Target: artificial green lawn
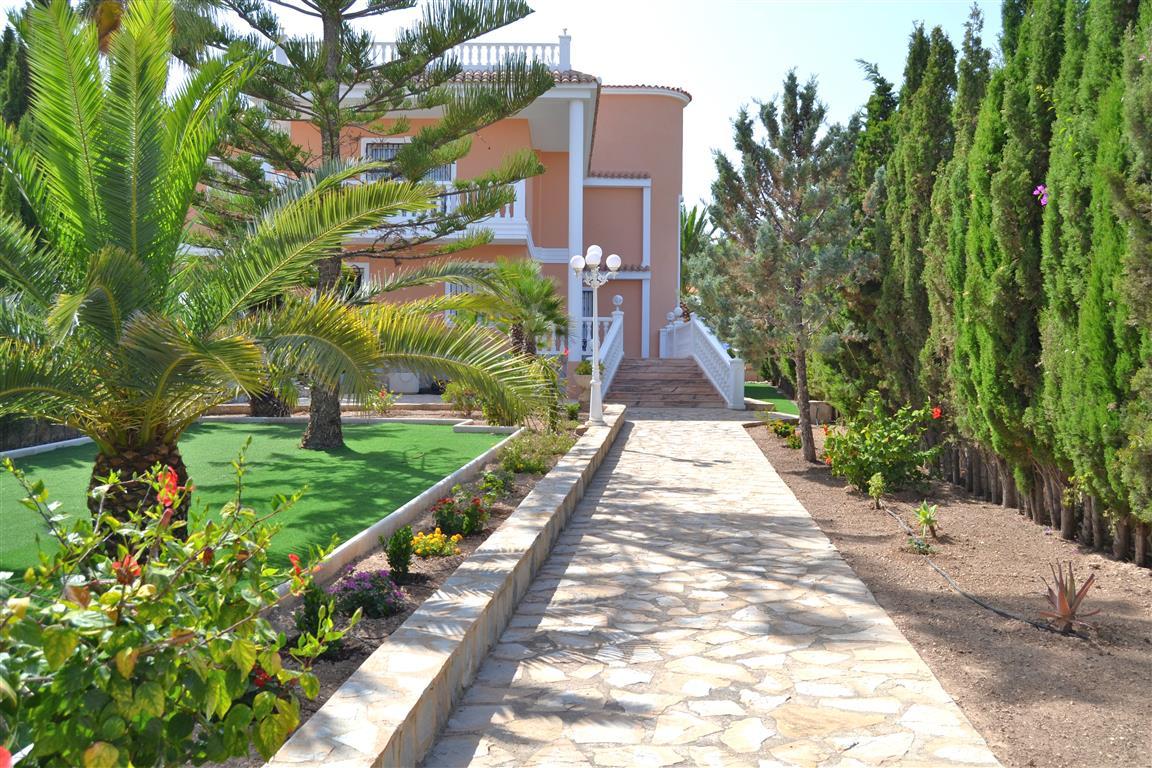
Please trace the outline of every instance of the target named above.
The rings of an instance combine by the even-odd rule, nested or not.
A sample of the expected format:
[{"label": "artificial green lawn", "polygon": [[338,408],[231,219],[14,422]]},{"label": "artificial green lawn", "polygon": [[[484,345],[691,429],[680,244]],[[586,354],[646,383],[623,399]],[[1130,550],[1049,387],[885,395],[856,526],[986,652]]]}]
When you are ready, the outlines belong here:
[{"label": "artificial green lawn", "polygon": [[[179,442],[195,490],[194,505],[198,509],[207,504],[212,514],[235,495],[235,474],[231,465],[248,436],[252,437],[244,480],[244,498],[259,511],[268,509],[267,503],[277,493],[289,494],[308,485],[304,498],[277,520],[283,527],[274,540],[272,557],[285,559],[288,553],[306,554],[309,544],[327,544],[334,533],[343,541],[372,524],[503,439],[502,435],[479,433],[454,433],[449,426],[386,423],[344,426],[346,448],[332,454],[298,449],[304,424],[248,424],[208,422],[193,426]],[[85,494],[96,448],[89,444],[29,456],[14,462],[32,478],[44,480],[51,499],[62,501],[61,514],[86,513]],[[18,503],[24,494],[11,475],[0,476],[0,569],[22,569],[36,561],[36,537],[45,530],[40,517]]]},{"label": "artificial green lawn", "polygon": [[786,397],[774,386],[765,382],[746,382],[744,390],[745,397],[771,402],[775,404],[776,411],[787,414],[798,415],[798,410],[794,401]]}]

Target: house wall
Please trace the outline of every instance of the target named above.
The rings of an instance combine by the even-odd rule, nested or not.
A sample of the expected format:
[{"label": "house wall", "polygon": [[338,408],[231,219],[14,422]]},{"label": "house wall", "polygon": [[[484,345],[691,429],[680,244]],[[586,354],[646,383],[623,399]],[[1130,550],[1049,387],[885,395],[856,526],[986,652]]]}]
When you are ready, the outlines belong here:
[{"label": "house wall", "polygon": [[531,201],[530,222],[535,244],[540,247],[566,247],[568,240],[568,152],[536,152],[545,169],[544,173],[529,180]]},{"label": "house wall", "polygon": [[615,92],[610,86],[601,89],[591,164],[592,171],[638,171],[650,174],[652,220],[651,243],[651,299],[649,315],[649,346],[652,357],[658,354],[658,334],[666,313],[678,304],[679,206],[683,176],[683,110],[686,105],[683,97],[672,92],[647,93]]},{"label": "house wall", "polygon": [[584,195],[584,241],[586,245],[597,244],[603,249],[605,257],[612,253],[618,254],[625,265],[640,265],[642,256],[643,230],[643,198],[642,189],[637,187],[586,187]]}]

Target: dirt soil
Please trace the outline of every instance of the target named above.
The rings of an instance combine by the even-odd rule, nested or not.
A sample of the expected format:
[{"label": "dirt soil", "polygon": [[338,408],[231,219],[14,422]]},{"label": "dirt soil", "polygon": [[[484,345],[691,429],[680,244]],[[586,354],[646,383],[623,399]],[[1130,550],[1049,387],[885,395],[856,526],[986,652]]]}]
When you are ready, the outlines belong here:
[{"label": "dirt soil", "polygon": [[[922,492],[905,492],[892,497],[888,505],[914,527],[914,509],[923,498],[938,505],[939,533],[931,559],[969,593],[1012,613],[1035,620],[1048,607],[1041,578],[1051,581],[1050,564],[1072,561],[1079,582],[1093,573],[1097,579],[1085,602],[1085,610],[1100,609],[1085,637],[1059,635],[993,614],[952,590],[921,556],[908,550],[907,535],[885,511],[873,509],[870,498],[851,490],[825,466],[809,464],[761,425],[748,431],[793,492],[934,672],[1005,766],[1050,766],[1096,768],[1152,766],[1152,571],[1114,560],[1062,539],[1012,510],[977,500],[949,483],[933,482]],[[819,453],[823,436],[816,434]]]},{"label": "dirt soil", "polygon": [[[481,534],[467,537],[459,542],[460,555],[449,557],[425,559],[413,556],[408,579],[401,585],[409,598],[404,612],[386,618],[374,619],[366,616],[346,635],[338,649],[330,651],[316,661],[313,670],[320,682],[320,694],[313,700],[301,699],[301,725],[309,719],[387,638],[403,624],[452,574],[515,510],[521,502],[543,477],[529,474],[515,475],[513,489],[510,494],[493,505],[487,527]],[[274,628],[285,633],[289,638],[288,648],[295,645],[296,631],[293,621],[294,603],[288,603],[272,611],[268,617]],[[354,571],[370,571],[389,568],[383,549],[378,548],[351,566]],[[248,757],[231,759],[218,765],[230,768],[256,768],[266,763],[253,749]],[[426,512],[424,516],[412,524],[413,531],[431,531],[436,527],[431,512]],[[492,462],[485,466],[484,471],[499,470],[499,462]],[[560,459],[553,456],[553,465]]]}]

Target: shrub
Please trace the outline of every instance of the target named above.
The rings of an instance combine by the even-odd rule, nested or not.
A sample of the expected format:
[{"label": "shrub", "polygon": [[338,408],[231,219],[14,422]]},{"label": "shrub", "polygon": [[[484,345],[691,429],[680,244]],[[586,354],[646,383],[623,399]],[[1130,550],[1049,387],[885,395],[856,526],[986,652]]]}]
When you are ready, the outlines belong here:
[{"label": "shrub", "polygon": [[770,426],[773,433],[780,438],[787,438],[796,434],[796,429],[794,423],[788,420],[773,419]]},{"label": "shrub", "polygon": [[464,490],[457,485],[453,490],[453,495],[441,499],[433,506],[432,513],[438,528],[450,534],[472,535],[482,532],[489,517],[489,510],[484,499],[478,496],[467,497],[462,495]]},{"label": "shrub", "polygon": [[573,437],[566,433],[538,432],[525,431],[515,439],[509,442],[503,452],[501,461],[503,469],[514,474],[528,473],[535,474],[544,474],[550,469],[553,457],[567,452],[575,442]]},{"label": "shrub", "polygon": [[936,527],[939,524],[936,516],[938,505],[930,505],[926,502],[922,502],[916,510],[917,521],[921,531],[921,536],[925,536],[930,534],[933,539],[938,538]]},{"label": "shrub", "polygon": [[393,574],[401,579],[407,578],[410,572],[410,567],[413,554],[413,531],[411,525],[406,525],[397,530],[386,542],[380,542],[385,546],[387,561]]},{"label": "shrub", "polygon": [[368,412],[375,415],[382,416],[386,415],[394,409],[399,397],[398,393],[393,393],[385,387],[371,393],[365,398],[364,405],[364,409]]},{"label": "shrub", "polygon": [[[259,513],[239,502],[244,460],[242,452],[237,466],[237,500],[224,506],[215,521],[187,523],[174,519],[163,501],[128,513],[126,521],[102,513],[79,516],[64,528],[42,483],[31,483],[7,461],[3,463],[25,489],[24,506],[40,514],[59,545],[19,578],[0,574],[0,741],[14,753],[32,744],[28,764],[82,766],[184,766],[249,754],[250,744],[269,759],[299,722],[298,691],[311,698],[317,695],[320,683],[310,669],[311,662],[342,635],[325,615],[290,648],[264,617],[266,609],[278,603],[277,585],[288,581],[291,595],[306,594],[312,575],[295,554],[283,565],[270,563],[267,554],[275,529],[268,520],[292,505],[299,496],[276,496],[270,509]],[[157,466],[147,478],[130,481],[153,483],[170,469]]]},{"label": "shrub", "polygon": [[915,409],[905,406],[892,415],[884,413],[877,394],[873,392],[866,397],[860,412],[846,424],[845,429],[829,434],[825,446],[825,452],[834,474],[845,479],[860,491],[867,492],[869,479],[875,474],[881,474],[889,491],[899,490],[922,479],[921,469],[935,454],[935,449],[923,449],[920,444],[930,417],[928,408]]},{"label": "shrub", "polygon": [[585,359],[577,363],[574,369],[574,375],[592,375],[592,365],[591,360]]},{"label": "shrub", "polygon": [[360,611],[373,618],[380,618],[396,614],[403,610],[407,601],[405,593],[392,579],[389,571],[381,569],[372,571],[349,572],[329,589],[329,594],[335,599],[337,607],[341,612],[348,614]]},{"label": "shrub", "polygon": [[478,493],[490,504],[496,500],[505,496],[512,490],[514,475],[506,470],[501,470],[485,472],[477,486]]},{"label": "shrub", "polygon": [[442,400],[451,405],[454,410],[464,414],[467,418],[471,418],[474,412],[481,407],[481,398],[477,392],[463,383],[457,381],[453,381],[444,385]]},{"label": "shrub", "polygon": [[880,472],[876,472],[869,478],[867,488],[868,495],[873,499],[874,509],[881,509],[881,499],[887,492],[886,483],[883,476]]},{"label": "shrub", "polygon": [[802,445],[801,437],[798,433],[794,432],[785,439],[785,446],[791,449],[800,449]]},{"label": "shrub", "polygon": [[442,532],[440,528],[436,528],[430,535],[420,532],[416,533],[413,542],[414,551],[417,556],[423,558],[459,555],[461,551],[457,545],[462,538],[461,534],[455,534],[450,537]]},{"label": "shrub", "polygon": [[518,422],[518,416],[508,411],[497,402],[486,400],[481,401],[480,408],[483,418],[489,425],[506,426],[515,426]]},{"label": "shrub", "polygon": [[577,421],[579,418],[579,410],[580,406],[579,403],[573,402],[565,403],[565,410],[566,416],[569,421]]},{"label": "shrub", "polygon": [[303,592],[301,604],[293,616],[295,627],[300,634],[316,634],[326,619],[334,618],[336,610],[334,598],[314,583],[309,583]]}]

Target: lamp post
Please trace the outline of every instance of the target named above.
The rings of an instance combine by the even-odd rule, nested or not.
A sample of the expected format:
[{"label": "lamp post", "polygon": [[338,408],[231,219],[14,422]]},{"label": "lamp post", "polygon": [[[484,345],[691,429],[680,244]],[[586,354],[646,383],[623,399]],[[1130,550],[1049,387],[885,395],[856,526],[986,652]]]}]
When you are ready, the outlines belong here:
[{"label": "lamp post", "polygon": [[588,247],[586,255],[574,255],[570,260],[570,266],[577,275],[581,277],[583,284],[592,289],[592,373],[589,408],[589,422],[595,424],[604,424],[600,371],[599,348],[598,307],[597,297],[598,289],[616,274],[621,265],[621,258],[615,254],[609,255],[605,261],[607,272],[599,269],[603,251],[597,244]]}]

